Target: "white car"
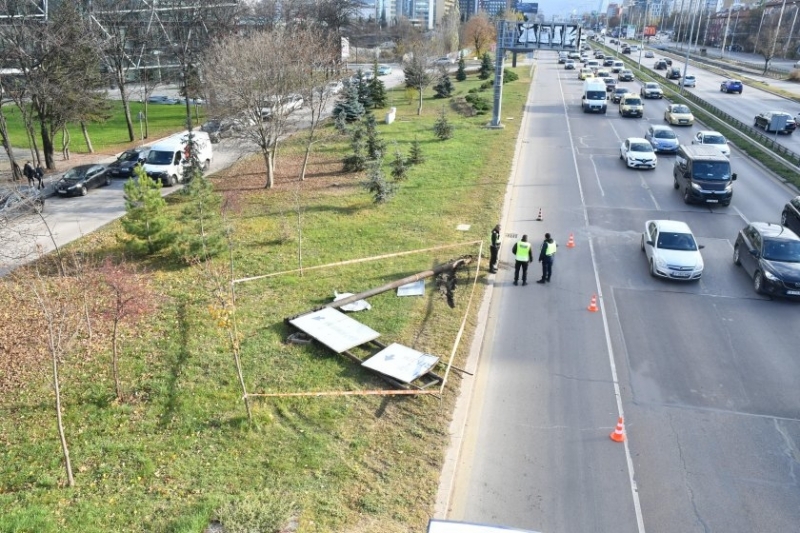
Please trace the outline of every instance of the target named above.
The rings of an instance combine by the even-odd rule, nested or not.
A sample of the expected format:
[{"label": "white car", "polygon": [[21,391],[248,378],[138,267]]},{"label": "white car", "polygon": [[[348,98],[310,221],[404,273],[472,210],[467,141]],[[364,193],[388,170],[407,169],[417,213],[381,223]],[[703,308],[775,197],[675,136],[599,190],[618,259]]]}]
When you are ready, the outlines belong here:
[{"label": "white car", "polygon": [[724,155],[730,158],[731,151],[726,138],[720,133],[716,131],[699,131],[692,139],[692,144],[698,144],[714,146],[716,148]]},{"label": "white car", "polygon": [[689,87],[694,88],[696,85],[696,76],[687,74],[682,80],[682,83],[684,87]]},{"label": "white car", "polygon": [[652,145],[647,139],[633,137],[625,139],[620,148],[620,159],[623,160],[628,168],[634,168],[655,169],[657,164],[657,157]]},{"label": "white car", "polygon": [[705,266],[700,251],[704,246],[697,243],[689,227],[685,222],[672,220],[650,220],[645,223],[645,228],[641,240],[641,250],[645,252],[651,276],[678,280],[695,281],[701,278]]}]

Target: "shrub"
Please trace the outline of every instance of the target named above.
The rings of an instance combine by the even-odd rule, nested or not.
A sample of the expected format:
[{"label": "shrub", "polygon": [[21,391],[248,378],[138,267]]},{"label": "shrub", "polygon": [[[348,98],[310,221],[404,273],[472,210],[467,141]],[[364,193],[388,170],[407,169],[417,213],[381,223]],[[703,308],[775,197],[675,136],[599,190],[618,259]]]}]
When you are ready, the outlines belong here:
[{"label": "shrub", "polygon": [[455,76],[456,80],[460,82],[466,80],[467,76],[465,68],[465,62],[463,57],[460,57],[458,63],[458,68]]},{"label": "shrub", "polygon": [[396,185],[387,181],[384,173],[382,169],[382,160],[369,161],[369,169],[367,177],[367,181],[362,184],[372,195],[375,203],[385,203],[396,193]]},{"label": "shrub", "polygon": [[503,72],[503,84],[507,83],[517,81],[519,80],[519,76],[514,72],[508,69],[504,69]]},{"label": "shrub", "polygon": [[434,132],[437,138],[443,141],[452,138],[454,129],[453,125],[449,123],[447,119],[446,112],[445,108],[443,107],[434,125]]},{"label": "shrub", "polygon": [[790,72],[788,76],[788,80],[793,81],[800,81],[800,69],[795,69]]},{"label": "shrub", "polygon": [[416,136],[411,145],[409,157],[407,161],[409,165],[415,165],[419,164],[424,163],[425,159],[424,155],[423,155],[421,146]]},{"label": "shrub", "polygon": [[468,94],[465,98],[466,101],[471,104],[477,115],[485,114],[492,108],[488,100],[476,94]]},{"label": "shrub", "polygon": [[397,181],[404,180],[407,176],[408,166],[405,158],[397,145],[395,145],[394,157],[390,164],[392,177]]},{"label": "shrub", "polygon": [[464,117],[471,117],[476,115],[474,107],[463,97],[459,96],[452,99],[450,103],[452,109],[460,115]]},{"label": "shrub", "polygon": [[483,83],[478,88],[482,91],[484,91],[493,87],[494,80],[490,80]]},{"label": "shrub", "polygon": [[434,87],[435,94],[434,97],[437,98],[449,98],[454,91],[454,87],[448,75],[444,74],[439,80],[437,84]]}]

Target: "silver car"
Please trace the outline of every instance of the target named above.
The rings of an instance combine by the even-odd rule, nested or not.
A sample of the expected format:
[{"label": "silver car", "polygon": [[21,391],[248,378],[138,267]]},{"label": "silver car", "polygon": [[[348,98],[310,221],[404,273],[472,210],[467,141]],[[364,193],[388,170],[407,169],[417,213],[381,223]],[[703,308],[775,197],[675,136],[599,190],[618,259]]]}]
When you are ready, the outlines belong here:
[{"label": "silver car", "polygon": [[645,223],[645,227],[641,240],[641,249],[646,255],[650,273],[654,277],[688,281],[696,281],[701,278],[704,268],[704,263],[700,251],[704,246],[697,243],[690,228],[685,222],[672,220],[650,220]]},{"label": "silver car", "polygon": [[7,190],[0,193],[0,227],[5,227],[9,221],[30,214],[37,213],[41,213],[44,208],[45,198],[35,190],[20,190]]}]

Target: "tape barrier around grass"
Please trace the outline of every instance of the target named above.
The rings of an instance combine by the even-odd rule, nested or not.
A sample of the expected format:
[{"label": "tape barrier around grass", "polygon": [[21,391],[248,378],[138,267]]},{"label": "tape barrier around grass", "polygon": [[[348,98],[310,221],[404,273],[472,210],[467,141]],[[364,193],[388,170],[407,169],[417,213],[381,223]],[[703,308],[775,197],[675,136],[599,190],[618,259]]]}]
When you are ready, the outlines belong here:
[{"label": "tape barrier around grass", "polygon": [[[692,103],[698,111],[693,114],[702,122],[723,134],[730,141],[752,158],[759,162],[786,181],[800,188],[800,155],[775,141],[773,137],[767,135],[710,104],[706,101],[687,91],[681,94],[674,84],[666,82],[663,77],[623,54],[619,54],[620,58],[637,76],[642,81],[658,82],[664,92],[664,97],[675,103]],[[606,45],[601,45],[613,53],[615,51]]]}]

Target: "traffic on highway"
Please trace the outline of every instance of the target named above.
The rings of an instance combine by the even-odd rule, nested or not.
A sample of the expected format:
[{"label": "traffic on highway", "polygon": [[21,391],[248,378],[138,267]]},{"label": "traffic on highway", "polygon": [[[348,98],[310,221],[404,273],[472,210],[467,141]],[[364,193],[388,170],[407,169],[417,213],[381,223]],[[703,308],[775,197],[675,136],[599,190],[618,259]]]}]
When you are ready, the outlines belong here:
[{"label": "traffic on highway", "polygon": [[[800,522],[800,494],[796,475],[800,462],[800,361],[797,357],[797,300],[800,295],[800,238],[786,226],[796,215],[799,194],[691,114],[692,109],[675,109],[667,97],[642,98],[644,80],[618,80],[602,112],[587,113],[588,76],[559,63],[557,52],[538,51],[502,224],[507,236],[499,255],[506,260],[495,277],[474,392],[448,505],[449,517],[475,523],[498,523],[533,531],[699,532],[704,531],[794,531]],[[744,121],[766,111],[792,110],[788,101],[747,86],[741,93],[719,91],[725,78],[690,66],[694,87],[685,88]],[[546,231],[558,242],[551,283],[523,287],[513,286],[513,258],[508,250],[518,237],[527,234],[537,250]],[[796,136],[780,134],[779,142],[794,145]],[[633,96],[642,113],[632,113],[633,105],[624,101]],[[683,72],[683,63],[672,57],[672,64]],[[619,420],[624,420],[624,440],[620,438]]]}]

